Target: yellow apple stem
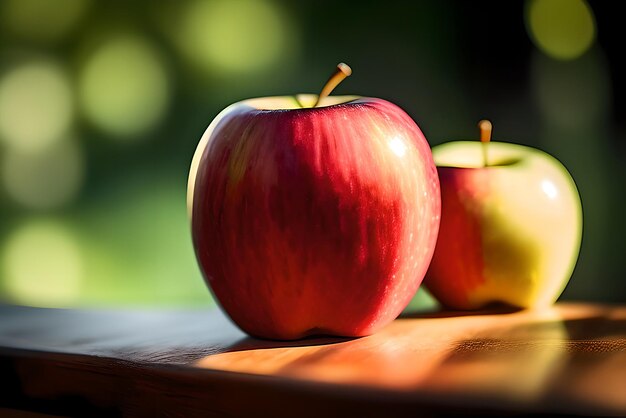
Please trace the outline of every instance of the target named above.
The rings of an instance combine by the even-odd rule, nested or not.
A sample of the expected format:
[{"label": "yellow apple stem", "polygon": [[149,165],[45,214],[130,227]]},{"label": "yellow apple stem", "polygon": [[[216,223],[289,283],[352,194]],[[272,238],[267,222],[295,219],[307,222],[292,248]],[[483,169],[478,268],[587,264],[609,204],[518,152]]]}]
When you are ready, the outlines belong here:
[{"label": "yellow apple stem", "polygon": [[488,143],[490,142],[492,133],[492,123],[488,120],[481,120],[478,125],[480,132],[480,139],[482,147],[483,167],[489,167],[488,160]]},{"label": "yellow apple stem", "polygon": [[313,107],[317,107],[319,103],[331,93],[335,89],[337,85],[341,83],[344,79],[352,74],[352,70],[347,64],[343,63],[339,63],[334,73],[330,77],[324,86],[319,95]]}]

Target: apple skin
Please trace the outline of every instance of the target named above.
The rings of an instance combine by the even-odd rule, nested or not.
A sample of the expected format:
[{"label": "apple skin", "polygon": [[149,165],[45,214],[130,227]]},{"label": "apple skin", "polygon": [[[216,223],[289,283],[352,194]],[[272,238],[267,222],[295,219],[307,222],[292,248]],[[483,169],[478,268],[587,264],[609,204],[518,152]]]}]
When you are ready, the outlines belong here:
[{"label": "apple skin", "polygon": [[[188,198],[196,256],[206,281],[222,308],[242,330],[256,337],[286,340],[312,335],[364,336],[373,333],[397,317],[415,294],[432,258],[438,230],[441,204],[438,178],[429,145],[415,122],[400,108],[385,100],[373,98],[329,97],[318,108],[295,108],[293,97],[276,97],[239,102],[225,109],[205,132],[196,152],[190,175]],[[312,97],[301,97],[301,102],[312,102]]]},{"label": "apple skin", "polygon": [[553,157],[539,150],[509,143],[493,142],[488,144],[490,167],[482,167],[481,143],[475,141],[457,141],[434,147],[433,152],[441,183],[442,211],[440,229],[434,256],[424,281],[426,287],[440,303],[449,308],[461,310],[478,309],[488,304],[498,302],[521,308],[536,308],[550,305],[559,297],[570,278],[579,253],[582,233],[582,215],[581,200],[573,180],[563,165]]}]

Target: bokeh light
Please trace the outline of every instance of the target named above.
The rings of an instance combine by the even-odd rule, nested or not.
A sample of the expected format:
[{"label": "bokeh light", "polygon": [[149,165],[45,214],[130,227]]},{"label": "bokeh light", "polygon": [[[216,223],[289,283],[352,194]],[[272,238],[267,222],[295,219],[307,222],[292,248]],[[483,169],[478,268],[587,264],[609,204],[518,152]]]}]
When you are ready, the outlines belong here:
[{"label": "bokeh light", "polygon": [[22,206],[35,209],[49,209],[56,208],[72,200],[80,189],[83,182],[85,162],[83,152],[76,142],[67,140],[35,153],[25,153],[18,150],[8,150],[2,159],[1,178],[8,195]]},{"label": "bokeh light", "polygon": [[[208,123],[228,104],[247,98],[318,91],[334,64],[345,60],[355,68],[355,75],[338,87],[337,94],[357,93],[389,99],[407,111],[418,123],[431,144],[475,136],[475,122],[484,116],[495,121],[501,140],[509,139],[545,150],[563,162],[574,177],[582,195],[585,227],[581,257],[564,299],[624,300],[623,259],[619,237],[626,235],[626,222],[620,220],[626,204],[624,192],[626,147],[624,142],[623,93],[618,4],[585,0],[531,0],[491,3],[486,8],[463,2],[389,0],[385,3],[264,0],[167,0],[163,1],[25,0],[0,0],[0,270],[5,244],[34,220],[55,215],[53,224],[66,231],[80,250],[81,285],[66,305],[211,305],[211,298],[197,266],[185,211],[185,179],[193,152]],[[408,307],[416,310],[437,305],[422,287]],[[7,275],[0,272],[0,299],[12,301]],[[440,23],[454,20],[455,32]]]},{"label": "bokeh light", "polygon": [[82,106],[86,116],[96,126],[114,137],[124,139],[135,138],[152,128],[161,120],[167,107],[170,95],[170,87],[166,69],[160,54],[154,45],[143,38],[135,35],[117,35],[93,50],[84,63],[79,79],[79,92]]},{"label": "bokeh light", "polygon": [[531,72],[532,92],[542,116],[551,123],[561,127],[573,129],[587,127],[597,121],[607,113],[611,97],[611,89],[608,69],[603,55],[598,51],[592,51],[577,60],[568,62],[556,61],[537,53],[533,57],[531,61]]},{"label": "bokeh light", "polygon": [[423,285],[421,285],[415,295],[404,310],[403,312],[408,313],[422,311],[434,310],[439,307],[439,304]]},{"label": "bokeh light", "polygon": [[41,42],[52,42],[60,40],[70,32],[85,14],[91,4],[91,0],[4,0],[0,5],[0,21],[3,27],[7,28],[11,33],[21,38]]},{"label": "bokeh light", "polygon": [[579,57],[591,46],[595,37],[595,20],[592,10],[584,0],[530,0],[526,9],[526,25],[531,37],[539,49],[552,58],[567,60]]},{"label": "bokeh light", "polygon": [[[594,48],[575,61],[558,61],[536,52],[531,60],[531,75],[532,97],[543,118],[539,133],[540,148],[554,155],[567,167],[575,181],[583,203],[583,237],[580,255],[576,270],[580,277],[594,277],[605,268],[607,253],[611,250],[607,244],[614,233],[611,212],[611,208],[615,193],[612,185],[616,177],[611,166],[610,134],[607,130],[608,115],[612,113],[612,87],[605,55],[598,48]],[[580,281],[572,280],[565,291],[577,291],[581,294],[589,295],[598,290],[596,281]]]},{"label": "bokeh light", "polygon": [[2,263],[5,288],[10,297],[19,303],[38,306],[65,306],[72,303],[78,296],[83,278],[83,267],[80,249],[73,234],[68,227],[59,221],[51,220],[35,220],[26,222],[16,229],[8,238],[5,244],[2,255]]},{"label": "bokeh light", "polygon": [[226,75],[232,73],[239,74],[263,70],[275,64],[289,53],[295,34],[289,20],[275,4],[267,0],[192,0],[184,10],[181,24],[176,37],[181,48],[191,61],[208,71]]},{"label": "bokeh light", "polygon": [[52,62],[44,61],[36,61],[16,66],[3,75],[0,81],[0,139],[14,149],[24,152],[35,152],[44,148],[61,138],[71,125],[73,114],[73,106],[72,93],[67,77],[61,68]]},{"label": "bokeh light", "polygon": [[212,303],[212,298],[202,278],[196,263],[190,233],[189,223],[186,212],[184,180],[176,178],[170,173],[149,172],[146,177],[138,175],[126,177],[98,193],[76,221],[80,229],[81,248],[84,249],[87,281],[82,299],[97,304],[157,303],[165,305],[206,305]]}]

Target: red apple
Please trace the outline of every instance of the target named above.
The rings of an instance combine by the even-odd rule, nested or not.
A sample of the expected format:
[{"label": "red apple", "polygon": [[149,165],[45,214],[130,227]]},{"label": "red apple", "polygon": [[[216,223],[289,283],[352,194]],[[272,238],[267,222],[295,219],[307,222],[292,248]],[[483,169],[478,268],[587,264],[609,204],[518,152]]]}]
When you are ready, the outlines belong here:
[{"label": "red apple", "polygon": [[196,152],[190,175],[188,204],[191,212],[193,241],[201,270],[216,299],[236,324],[252,336],[276,339],[294,339],[317,334],[348,336],[363,336],[373,333],[397,317],[415,293],[423,278],[434,251],[440,216],[440,197],[438,177],[429,146],[415,122],[399,107],[380,98],[326,97],[326,88],[321,96],[273,97],[247,100],[231,105],[221,113],[205,132]]}]

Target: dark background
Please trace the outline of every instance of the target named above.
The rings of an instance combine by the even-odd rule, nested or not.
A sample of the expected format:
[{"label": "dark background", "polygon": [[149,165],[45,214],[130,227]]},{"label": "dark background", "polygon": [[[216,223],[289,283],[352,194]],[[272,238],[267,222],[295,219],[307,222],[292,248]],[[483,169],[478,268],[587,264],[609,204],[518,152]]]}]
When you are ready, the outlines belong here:
[{"label": "dark background", "polygon": [[[214,116],[229,104],[248,97],[317,92],[337,62],[346,61],[355,73],[335,93],[381,97],[401,105],[417,122],[432,145],[452,140],[477,138],[476,121],[487,117],[494,123],[494,140],[515,142],[543,149],[561,160],[573,175],[583,199],[584,233],[580,259],[562,299],[626,302],[626,285],[623,278],[626,137],[624,48],[625,30],[616,2],[565,0],[505,1],[361,1],[195,0],[175,1],[0,0],[0,295],[6,301],[45,306],[118,305],[204,305],[213,303],[195,264],[186,218],[185,191],[189,164],[199,138]],[[416,303],[431,303],[422,291]]]}]

